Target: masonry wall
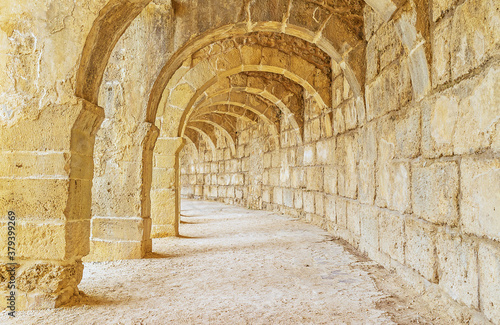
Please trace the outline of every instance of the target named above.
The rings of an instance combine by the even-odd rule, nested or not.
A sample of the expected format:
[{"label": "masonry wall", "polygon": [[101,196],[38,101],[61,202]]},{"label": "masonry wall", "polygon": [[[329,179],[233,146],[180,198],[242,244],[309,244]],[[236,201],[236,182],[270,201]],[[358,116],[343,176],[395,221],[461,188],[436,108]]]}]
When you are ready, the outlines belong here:
[{"label": "masonry wall", "polygon": [[[287,120],[282,118],[279,144],[274,142],[263,123],[238,122],[237,153],[232,156],[223,136],[218,136],[215,153],[202,139],[198,149],[191,143],[181,152],[181,182],[183,196],[215,200],[285,213],[317,224],[348,242],[384,266],[395,270],[419,289],[444,293],[466,309],[455,309],[458,317],[471,318],[470,310],[479,312],[494,323],[500,323],[500,107],[499,4],[492,1],[434,1],[426,13],[419,12],[411,1],[385,22],[369,7],[365,7],[366,61],[365,99],[355,99],[339,68],[334,63],[331,82],[332,108],[320,110],[313,100],[304,94],[304,131],[299,142],[294,130],[287,129]],[[417,45],[409,46],[411,36]]]}]

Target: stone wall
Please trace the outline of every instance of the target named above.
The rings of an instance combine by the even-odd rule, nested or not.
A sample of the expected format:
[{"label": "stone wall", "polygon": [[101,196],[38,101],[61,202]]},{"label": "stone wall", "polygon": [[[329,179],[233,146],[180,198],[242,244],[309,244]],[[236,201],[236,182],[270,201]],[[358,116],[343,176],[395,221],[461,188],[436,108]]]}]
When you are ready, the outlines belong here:
[{"label": "stone wall", "polygon": [[232,154],[225,137],[218,133],[213,148],[208,138],[200,136],[198,147],[192,142],[181,153],[181,183],[183,196],[215,200],[282,212],[317,224],[343,239],[386,267],[395,270],[421,290],[443,293],[465,308],[453,311],[467,319],[472,316],[467,310],[477,311],[496,324],[500,321],[500,107],[499,5],[493,1],[433,1],[430,15],[409,1],[386,21],[369,7],[365,7],[366,60],[365,99],[354,97],[339,67],[333,62],[331,79],[332,107],[322,109],[304,92],[304,125],[301,143],[287,125],[286,116],[280,119],[280,140],[277,146],[264,122],[238,121],[236,129],[236,153]]}]

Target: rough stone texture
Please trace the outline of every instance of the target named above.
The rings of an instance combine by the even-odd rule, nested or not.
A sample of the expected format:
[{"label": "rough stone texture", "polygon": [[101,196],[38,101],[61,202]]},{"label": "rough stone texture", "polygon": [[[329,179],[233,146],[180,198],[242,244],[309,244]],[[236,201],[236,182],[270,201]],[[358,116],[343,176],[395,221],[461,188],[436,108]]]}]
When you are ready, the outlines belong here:
[{"label": "rough stone texture", "polygon": [[456,226],[458,221],[458,202],[459,184],[458,165],[455,161],[429,162],[425,161],[412,164],[412,188],[413,196],[412,203],[414,213],[419,217],[435,224],[444,224]]},{"label": "rough stone texture", "polygon": [[406,237],[405,250],[405,261],[408,265],[416,270],[429,281],[433,282],[437,282],[437,258],[435,250],[435,243],[436,231],[434,226],[423,221],[408,217],[405,221],[405,233]]},{"label": "rough stone texture", "polygon": [[459,235],[451,233],[445,230],[440,230],[437,235],[436,248],[437,246],[439,285],[454,299],[473,308],[478,308],[479,300],[478,280],[477,245],[469,239],[460,237]]},{"label": "rough stone texture", "polygon": [[[53,307],[77,293],[78,273],[64,270],[77,269],[82,257],[91,250],[95,259],[140,258],[151,249],[151,238],[178,234],[180,194],[289,214],[324,228],[400,274],[422,291],[444,292],[497,323],[499,215],[500,89],[498,0],[379,1],[258,1],[149,1],[93,0],[76,2],[50,2],[6,1],[0,7],[0,206],[18,213],[20,270],[30,270],[23,279],[23,308]],[[6,239],[4,231],[0,248],[6,262]],[[460,319],[478,323],[482,316],[465,317]]]},{"label": "rough stone texture", "polygon": [[500,272],[500,260],[499,256],[500,252],[497,242],[496,244],[481,243],[478,251],[479,275],[480,280],[479,289],[479,298],[481,302],[481,309],[489,319],[496,323],[500,323],[500,282],[498,279]]},{"label": "rough stone texture", "polygon": [[462,195],[461,204],[461,222],[465,232],[480,236],[487,236],[500,242],[500,221],[499,217],[500,211],[500,163],[499,159],[489,159],[463,158],[461,165],[461,175],[462,173],[461,188]]}]

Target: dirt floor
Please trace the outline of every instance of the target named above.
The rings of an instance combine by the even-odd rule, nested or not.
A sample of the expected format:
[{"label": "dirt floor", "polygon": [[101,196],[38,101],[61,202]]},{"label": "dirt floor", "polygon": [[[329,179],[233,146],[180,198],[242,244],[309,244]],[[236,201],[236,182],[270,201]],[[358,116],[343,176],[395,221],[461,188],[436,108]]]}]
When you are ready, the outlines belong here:
[{"label": "dirt floor", "polygon": [[429,307],[425,299],[416,296],[394,275],[335,240],[325,231],[292,218],[263,211],[257,211],[211,202],[183,200],[181,238],[154,239],[153,252],[146,259],[98,263],[86,263],[84,276],[79,288],[85,295],[71,305],[53,310],[19,312],[14,320],[4,313],[0,313],[0,324],[250,324],[456,324],[456,320],[448,319],[445,311]]}]

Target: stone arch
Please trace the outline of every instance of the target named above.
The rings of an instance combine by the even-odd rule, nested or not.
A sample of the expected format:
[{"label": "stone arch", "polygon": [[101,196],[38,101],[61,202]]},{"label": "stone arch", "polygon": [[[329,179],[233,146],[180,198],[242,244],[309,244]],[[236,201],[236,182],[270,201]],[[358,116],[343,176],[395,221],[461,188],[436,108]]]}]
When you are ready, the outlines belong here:
[{"label": "stone arch", "polygon": [[106,4],[100,11],[98,16],[94,22],[85,43],[76,77],[75,94],[79,97],[85,99],[93,104],[97,104],[99,90],[104,72],[111,54],[116,44],[126,30],[132,22],[152,0],[139,0],[135,1],[123,0],[110,0]]},{"label": "stone arch", "polygon": [[[222,101],[220,102],[214,102],[200,108],[201,109],[208,109],[212,107],[228,106],[235,107],[240,107],[247,111],[248,111],[256,115],[260,119],[264,121],[270,128],[271,132],[274,136],[278,137],[278,129],[275,123],[267,116],[262,112],[255,108],[244,103],[228,101]],[[230,114],[229,112],[225,114]],[[243,115],[238,115],[238,117]],[[218,111],[213,111],[216,112]]]},{"label": "stone arch", "polygon": [[[303,126],[302,118],[299,125],[294,115],[288,107],[282,101],[272,94],[264,90],[246,87],[236,87],[221,91],[214,94],[210,97],[206,98],[202,101],[197,102],[197,107],[193,107],[193,111],[204,108],[206,106],[220,105],[236,103],[230,94],[238,94],[238,93],[250,95],[256,95],[275,105],[290,123],[297,136],[297,140],[300,144],[302,142]],[[266,112],[257,110],[259,114],[266,117],[266,122],[271,122],[271,118],[265,114]],[[273,125],[279,125],[279,120],[278,122]],[[246,107],[249,105],[244,105],[242,107]],[[254,110],[256,106],[252,106]]]},{"label": "stone arch", "polygon": [[213,159],[215,159],[216,147],[215,143],[213,142],[216,142],[215,136],[211,132],[207,132],[207,131],[195,125],[192,124],[187,127],[191,130],[194,131],[200,135],[209,145],[211,149]]},{"label": "stone arch", "polygon": [[[282,34],[297,38],[305,42],[315,45],[337,63],[344,73],[352,89],[356,96],[361,96],[362,89],[361,86],[363,78],[363,73],[359,72],[354,72],[346,61],[349,58],[343,58],[327,38],[302,28],[287,23],[284,31],[282,23],[273,23],[271,24],[261,25],[257,24],[250,31],[246,29],[246,25],[238,24],[226,26],[212,30],[189,42],[169,60],[160,73],[151,92],[148,107],[148,119],[151,120],[155,119],[158,108],[165,96],[164,91],[172,80],[178,80],[183,77],[179,75],[179,71],[190,70],[186,65],[186,59],[190,58],[195,53],[215,42],[220,41],[233,36],[243,36],[251,32],[264,32]],[[303,82],[313,93],[317,93],[311,85],[307,86],[303,79],[278,67],[277,69],[271,69],[267,72],[281,73],[298,83]],[[356,55],[361,58],[364,54],[364,47],[361,52],[351,51],[350,56]],[[360,66],[365,66],[361,61]],[[241,70],[237,72],[245,71]]]},{"label": "stone arch", "polygon": [[[219,130],[220,132],[228,142],[231,150],[232,155],[234,156],[236,152],[235,143],[235,139],[234,130],[228,130],[226,125],[221,125],[221,123],[219,122],[215,122],[211,119],[214,118],[215,114],[211,114],[204,117],[205,118],[201,117],[196,119],[192,119],[187,125],[191,125],[191,122],[196,123],[204,123],[212,125],[214,128],[214,130]],[[233,135],[230,134],[230,131],[232,131]]]}]

